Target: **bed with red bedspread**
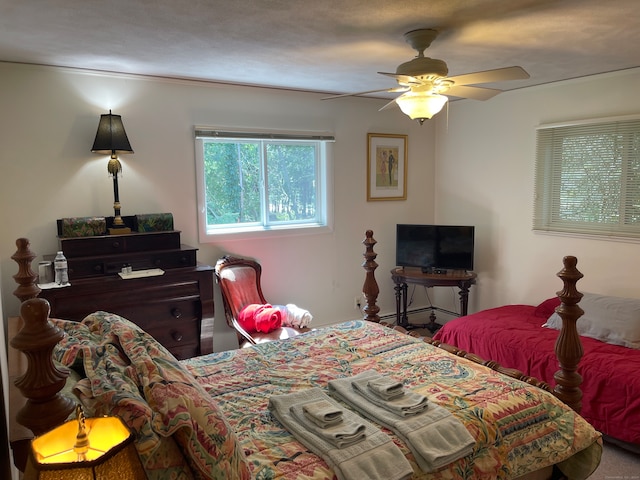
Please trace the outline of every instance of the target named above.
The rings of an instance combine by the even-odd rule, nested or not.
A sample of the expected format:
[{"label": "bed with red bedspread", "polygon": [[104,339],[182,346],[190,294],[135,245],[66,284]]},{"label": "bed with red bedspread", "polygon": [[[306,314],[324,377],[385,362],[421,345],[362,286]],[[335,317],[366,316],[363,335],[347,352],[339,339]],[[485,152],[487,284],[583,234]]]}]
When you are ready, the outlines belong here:
[{"label": "bed with red bedspread", "polygon": [[[558,331],[544,326],[559,304],[559,300],[555,297],[536,305],[508,305],[486,310],[447,322],[435,335],[434,339],[522,371],[527,374],[543,380],[553,385],[554,373],[558,371],[558,363],[553,353]],[[629,443],[633,449],[640,448],[640,349],[611,344],[585,336],[579,319],[577,324],[584,351],[578,372],[584,377],[581,387],[583,393],[581,415],[595,427],[607,436]],[[610,329],[611,316],[604,321],[605,329]]]}]

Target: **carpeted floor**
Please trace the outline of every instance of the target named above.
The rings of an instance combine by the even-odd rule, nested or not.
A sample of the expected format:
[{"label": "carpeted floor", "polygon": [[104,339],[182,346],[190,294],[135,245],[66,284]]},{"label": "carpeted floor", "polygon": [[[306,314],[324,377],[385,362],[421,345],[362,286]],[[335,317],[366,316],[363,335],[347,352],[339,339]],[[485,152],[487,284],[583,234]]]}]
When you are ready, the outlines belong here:
[{"label": "carpeted floor", "polygon": [[602,459],[598,468],[590,478],[594,480],[640,480],[640,454],[630,452],[605,441]]}]

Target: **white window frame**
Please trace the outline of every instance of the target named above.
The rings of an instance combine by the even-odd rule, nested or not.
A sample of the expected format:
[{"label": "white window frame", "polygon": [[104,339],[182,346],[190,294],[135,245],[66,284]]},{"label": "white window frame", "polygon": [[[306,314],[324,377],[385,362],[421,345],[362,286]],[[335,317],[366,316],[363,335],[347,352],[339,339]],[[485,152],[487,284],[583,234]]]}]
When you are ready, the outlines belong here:
[{"label": "white window frame", "polygon": [[[300,132],[265,130],[245,130],[195,126],[196,195],[197,199],[199,239],[201,243],[210,243],[232,239],[236,240],[282,236],[315,234],[332,232],[333,227],[333,176],[332,146],[334,141],[333,135],[323,132]],[[205,139],[215,139],[272,141],[276,140],[312,142],[316,145],[317,160],[316,165],[316,204],[317,221],[281,222],[275,225],[268,225],[264,221],[236,226],[209,226],[207,222],[204,162],[204,145]],[[264,196],[266,192],[266,180],[262,179],[261,188]]]},{"label": "white window frame", "polygon": [[[640,221],[632,219],[632,212],[637,217],[640,202],[640,115],[623,116],[545,125],[537,127],[535,187],[533,230],[539,233],[546,233],[628,241],[640,241]],[[597,176],[608,176],[610,185],[616,173],[620,175],[616,206],[618,215],[617,220],[604,221],[574,220],[578,215],[576,210],[572,211],[574,218],[570,218],[571,214],[563,215],[561,209],[571,208],[572,204],[579,208],[580,200],[598,202],[598,196],[592,197],[585,193],[585,197],[563,202],[568,197],[566,189],[561,189],[566,173],[572,173],[583,180]],[[568,139],[580,138],[580,151],[590,154],[592,147],[594,152],[587,166],[592,170],[583,173],[575,167],[575,161],[571,170],[563,170],[563,147]],[[600,139],[607,136],[616,146],[599,156],[595,151],[598,147],[602,151],[603,143]],[[611,163],[617,163],[615,174],[611,175]],[[591,136],[594,140],[592,144],[588,143]]]}]

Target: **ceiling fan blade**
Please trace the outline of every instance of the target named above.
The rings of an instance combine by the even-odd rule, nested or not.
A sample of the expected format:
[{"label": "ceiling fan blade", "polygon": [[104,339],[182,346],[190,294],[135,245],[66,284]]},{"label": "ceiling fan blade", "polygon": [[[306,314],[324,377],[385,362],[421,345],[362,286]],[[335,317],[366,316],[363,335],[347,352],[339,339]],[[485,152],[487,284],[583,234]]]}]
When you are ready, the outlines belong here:
[{"label": "ceiling fan blade", "polygon": [[501,90],[473,86],[459,85],[452,85],[444,94],[448,96],[453,96],[478,100],[487,100],[502,92]]},{"label": "ceiling fan blade", "polygon": [[408,87],[394,87],[396,88],[384,89],[372,90],[353,93],[340,94],[322,98],[322,100],[332,99],[350,96],[356,96],[369,94],[374,93],[379,93],[383,92],[388,93],[393,93],[404,92],[408,91]]},{"label": "ceiling fan blade", "polygon": [[531,76],[521,67],[515,66],[502,68],[472,73],[460,75],[447,78],[454,82],[456,86],[496,82],[512,80],[527,79]]},{"label": "ceiling fan blade", "polygon": [[397,106],[396,99],[393,99],[378,110],[379,111],[380,111],[387,109],[389,107],[393,106]]},{"label": "ceiling fan blade", "polygon": [[395,78],[400,85],[417,85],[421,82],[416,78],[412,76],[386,72],[377,72],[379,74]]}]

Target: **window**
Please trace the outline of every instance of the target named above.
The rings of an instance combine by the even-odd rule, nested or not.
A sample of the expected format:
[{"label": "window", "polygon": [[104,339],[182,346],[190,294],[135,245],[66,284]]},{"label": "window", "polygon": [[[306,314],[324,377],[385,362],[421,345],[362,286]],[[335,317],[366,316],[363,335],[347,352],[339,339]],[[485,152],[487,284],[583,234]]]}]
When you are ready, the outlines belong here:
[{"label": "window", "polygon": [[541,126],[537,133],[536,173],[535,186],[534,230],[583,234],[640,239],[640,118],[635,116],[560,125]]},{"label": "window", "polygon": [[198,201],[201,242],[218,235],[258,232],[308,229],[328,226],[329,199],[328,178],[329,165],[328,156],[328,143],[333,141],[333,137],[326,135],[303,135],[274,133],[226,132],[196,128],[196,157],[198,176]]}]

